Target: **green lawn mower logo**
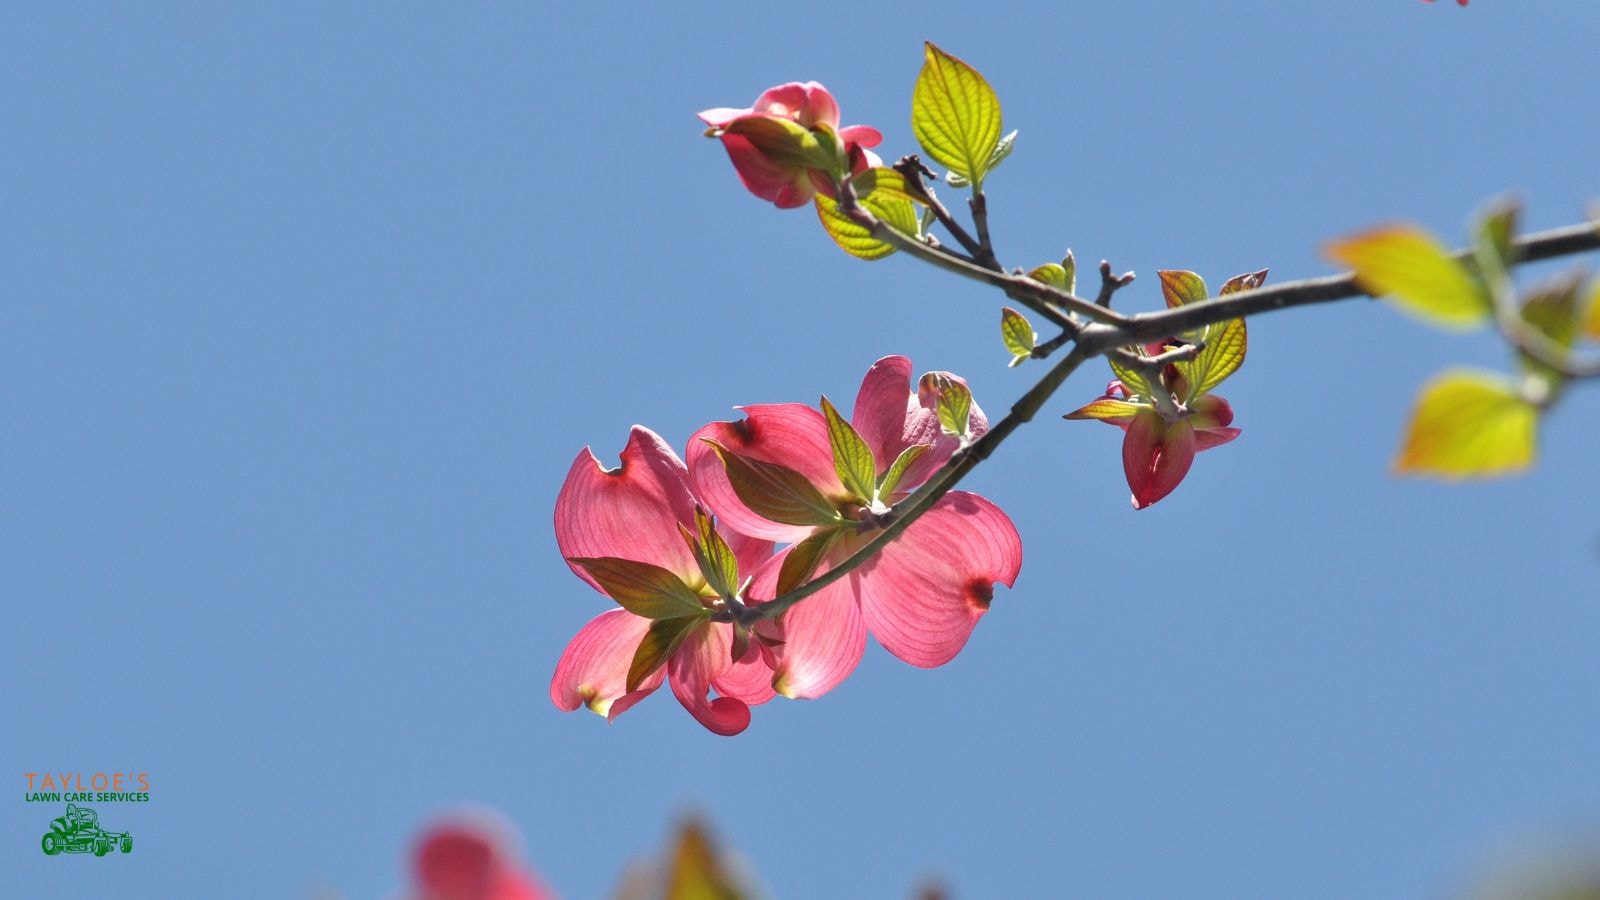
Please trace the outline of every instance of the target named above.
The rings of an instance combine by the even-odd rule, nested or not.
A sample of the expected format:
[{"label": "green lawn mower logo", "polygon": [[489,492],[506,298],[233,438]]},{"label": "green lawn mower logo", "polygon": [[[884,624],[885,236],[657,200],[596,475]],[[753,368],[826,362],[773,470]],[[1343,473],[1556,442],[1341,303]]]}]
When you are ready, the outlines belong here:
[{"label": "green lawn mower logo", "polygon": [[62,853],[92,853],[97,856],[104,856],[116,849],[123,853],[131,853],[132,845],[131,835],[126,832],[109,832],[99,825],[97,813],[93,809],[69,804],[64,815],[51,821],[50,830],[41,838],[41,847],[46,855],[56,855]]}]

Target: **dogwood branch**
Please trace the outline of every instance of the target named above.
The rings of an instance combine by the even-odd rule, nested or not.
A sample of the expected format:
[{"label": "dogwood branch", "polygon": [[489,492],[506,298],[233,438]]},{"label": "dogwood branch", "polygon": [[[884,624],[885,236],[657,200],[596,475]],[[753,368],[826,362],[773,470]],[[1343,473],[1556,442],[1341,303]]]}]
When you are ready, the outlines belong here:
[{"label": "dogwood branch", "polygon": [[[1360,287],[1351,273],[1283,283],[1273,286],[1243,291],[1170,309],[1125,317],[1123,322],[1086,326],[1078,341],[1093,355],[1110,347],[1156,340],[1227,320],[1283,309],[1348,299],[1372,296]],[[1521,264],[1600,249],[1600,231],[1591,222],[1529,234],[1515,240],[1516,263]],[[1453,255],[1458,259],[1470,260],[1471,250],[1460,250]]]},{"label": "dogwood branch", "polygon": [[[1032,419],[1066,379],[1086,361],[1124,347],[1179,334],[1219,322],[1277,310],[1359,297],[1370,297],[1349,274],[1284,283],[1272,287],[1243,291],[1157,312],[1123,316],[1105,307],[1113,292],[1132,281],[1132,274],[1113,277],[1109,263],[1101,263],[1102,285],[1098,302],[1091,302],[1021,275],[992,270],[929,246],[885,224],[859,205],[848,181],[840,189],[840,209],[879,240],[889,243],[913,256],[963,276],[1002,288],[1007,295],[1062,326],[1064,334],[1050,343],[1072,342],[1072,347],[986,434],[956,453],[930,479],[881,518],[889,523],[874,537],[833,568],[774,600],[732,611],[746,625],[774,617],[859,568],[902,533],[1022,425]],[[1514,241],[1517,264],[1600,249],[1600,230],[1590,223],[1530,234]],[[1188,356],[1199,349],[1190,345],[1147,360],[1134,355],[1141,368],[1166,363],[1173,354]],[[1593,369],[1563,370],[1581,377],[1600,376],[1600,364]],[[1530,342],[1530,354],[1542,357],[1551,349]],[[1095,320],[1087,324],[1060,309],[1070,310]],[[1456,258],[1469,259],[1470,250],[1456,251]]]}]

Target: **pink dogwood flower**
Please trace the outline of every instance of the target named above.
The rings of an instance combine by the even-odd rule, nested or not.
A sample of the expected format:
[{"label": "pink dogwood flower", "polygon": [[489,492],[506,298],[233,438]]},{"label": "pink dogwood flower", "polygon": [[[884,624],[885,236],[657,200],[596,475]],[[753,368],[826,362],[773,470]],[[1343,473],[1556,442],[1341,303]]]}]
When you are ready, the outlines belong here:
[{"label": "pink dogwood flower", "polygon": [[510,828],[497,818],[479,813],[455,816],[432,825],[423,835],[413,851],[412,865],[415,888],[410,900],[551,900],[554,896],[537,878],[520,864],[511,849]]},{"label": "pink dogwood flower", "polygon": [[[691,437],[687,457],[695,490],[729,527],[756,537],[793,544],[756,571],[753,591],[774,598],[830,569],[875,536],[891,519],[891,507],[930,477],[959,448],[988,429],[977,405],[947,434],[937,412],[943,391],[966,392],[965,383],[947,373],[929,373],[914,394],[910,389],[911,361],[894,355],[874,363],[864,379],[847,423],[824,397],[821,411],[797,403],[743,406],[744,420],[709,424]],[[1013,584],[1021,565],[1021,541],[1008,516],[980,495],[951,491],[868,562],[788,609],[782,616],[772,687],[790,698],[815,698],[838,686],[860,662],[869,630],[890,653],[914,666],[931,667],[950,662],[965,645],[978,619],[989,609],[995,583]]]},{"label": "pink dogwood flower", "polygon": [[772,543],[732,533],[719,533],[690,488],[686,466],[662,439],[642,426],[634,426],[618,468],[607,471],[587,448],[578,455],[557,498],[554,527],[561,553],[576,575],[623,607],[600,614],[581,629],[562,654],[550,685],[554,705],[568,712],[583,704],[609,721],[668,681],[679,702],[708,729],[722,735],[738,734],[750,724],[750,706],[772,699],[771,666],[761,642],[737,638],[730,623],[713,619],[732,602],[742,602],[740,572],[752,571],[772,555]]},{"label": "pink dogwood flower", "polygon": [[[1142,352],[1151,357],[1192,344],[1202,347],[1192,359],[1166,364],[1154,381],[1142,372],[1111,363],[1119,379],[1111,381],[1102,397],[1063,417],[1069,419],[1097,419],[1119,427],[1126,433],[1122,449],[1123,467],[1135,509],[1143,509],[1168,496],[1187,475],[1196,453],[1230,442],[1239,436],[1241,429],[1230,427],[1234,417],[1230,403],[1209,392],[1235,371],[1244,361],[1248,338],[1243,318],[1207,326],[1184,338],[1173,338],[1145,346]],[[1163,271],[1159,273],[1169,308],[1205,299],[1208,291],[1202,279],[1190,271]],[[1267,274],[1264,270],[1231,278],[1221,290],[1224,295],[1261,286]]]},{"label": "pink dogwood flower", "polygon": [[840,114],[836,99],[817,82],[779,84],[762,93],[749,109],[713,108],[697,114],[708,125],[707,136],[720,138],[743,184],[755,195],[782,208],[795,208],[809,203],[816,192],[835,199],[837,182],[844,176],[882,163],[868,148],[879,145],[881,133],[867,126],[839,127]]}]

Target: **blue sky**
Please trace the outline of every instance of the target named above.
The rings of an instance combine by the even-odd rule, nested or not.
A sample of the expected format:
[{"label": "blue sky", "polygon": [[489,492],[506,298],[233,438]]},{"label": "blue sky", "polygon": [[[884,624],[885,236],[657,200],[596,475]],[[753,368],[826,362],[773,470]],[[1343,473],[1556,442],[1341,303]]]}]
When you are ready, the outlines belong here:
[{"label": "blue sky", "polygon": [[[1505,367],[1507,354],[1487,337],[1445,337],[1360,300],[1253,320],[1249,362],[1225,387],[1244,437],[1202,457],[1177,493],[1147,512],[1129,509],[1114,429],[1055,418],[1100,392],[1108,375],[1087,370],[967,484],[1010,512],[1025,539],[1024,570],[951,666],[915,671],[874,647],[850,682],[820,701],[773,703],[735,740],[708,735],[663,693],[609,725],[549,706],[547,681],[566,639],[607,603],[570,574],[556,551],[550,516],[563,474],[584,445],[612,461],[636,421],[677,442],[739,403],[849,399],[868,364],[889,352],[963,374],[996,417],[1040,370],[1004,368],[995,294],[899,258],[865,265],[831,246],[808,211],[778,212],[745,194],[692,115],[788,80],[823,80],[853,122],[881,128],[887,157],[914,151],[908,105],[925,38],[980,67],[1000,94],[1018,149],[989,182],[994,238],[1007,265],[1039,265],[1066,250],[1140,273],[1122,308],[1153,308],[1156,268],[1194,268],[1211,281],[1267,265],[1274,281],[1328,273],[1320,242],[1378,220],[1410,218],[1454,237],[1482,201],[1510,189],[1528,201],[1531,228],[1571,223],[1596,194],[1593,56],[1600,6],[1551,2],[1134,3],[759,7],[478,5],[39,7],[0,13],[4,302],[0,306],[0,586],[13,622],[1,660],[1,852],[11,897],[387,897],[401,888],[403,848],[431,812],[467,802],[495,806],[517,823],[536,868],[567,897],[599,896],[687,810],[700,810],[781,897],[902,896],[933,876],[962,896],[1403,898],[1451,893],[1520,849],[1573,838],[1600,824],[1600,732],[1596,390],[1580,386],[1548,422],[1538,469],[1519,481],[1460,487],[1392,480],[1386,470],[1417,385],[1450,363]],[[20,800],[30,771],[148,771],[151,802],[101,812],[139,842],[126,858],[44,857],[37,836],[59,810]]]}]

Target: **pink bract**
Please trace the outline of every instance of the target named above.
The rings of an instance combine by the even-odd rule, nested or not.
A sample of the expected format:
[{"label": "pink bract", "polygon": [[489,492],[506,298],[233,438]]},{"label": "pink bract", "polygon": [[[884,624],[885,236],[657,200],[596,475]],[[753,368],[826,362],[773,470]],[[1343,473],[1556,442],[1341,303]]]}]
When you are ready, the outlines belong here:
[{"label": "pink bract", "polygon": [[1128,390],[1119,380],[1108,384],[1106,395],[1070,414],[1066,418],[1096,418],[1126,431],[1122,451],[1123,465],[1134,508],[1143,509],[1171,494],[1191,468],[1195,453],[1226,444],[1239,436],[1241,429],[1229,427],[1233,419],[1231,405],[1219,396],[1206,394],[1189,403],[1193,416],[1170,424],[1153,408],[1128,403]]},{"label": "pink bract", "polygon": [[867,148],[878,146],[882,138],[878,130],[862,125],[840,128],[839,106],[831,94],[817,82],[794,83],[776,86],[762,93],[750,108],[713,108],[697,114],[722,142],[744,186],[756,196],[781,208],[794,208],[808,204],[817,192],[834,198],[836,180],[846,172],[819,168],[819,161],[805,158],[798,148],[808,132],[817,140],[836,143],[836,154],[847,172],[861,171],[879,162]]},{"label": "pink bract", "polygon": [[[1021,565],[1021,540],[1005,513],[977,494],[950,491],[868,563],[788,609],[782,618],[774,686],[787,697],[818,697],[842,682],[860,661],[868,630],[895,656],[916,666],[931,667],[949,662],[964,647],[978,619],[987,611],[995,583],[1013,584]],[[814,573],[821,574],[851,554],[880,530],[867,511],[846,525],[813,527],[776,523],[759,516],[739,499],[709,439],[738,455],[787,467],[802,474],[819,492],[844,504],[848,494],[835,471],[826,422],[821,412],[799,403],[743,407],[743,421],[711,423],[691,437],[688,453],[690,476],[698,495],[732,528],[770,540],[798,542],[832,528],[840,532]],[[895,355],[878,361],[865,375],[850,422],[872,450],[880,478],[904,449],[917,444],[929,448],[904,476],[885,506],[893,504],[929,478],[960,446],[956,439],[940,431],[932,393],[911,391],[911,361]],[[773,597],[779,571],[792,546],[757,570],[752,593]],[[974,403],[972,418],[974,436],[986,431],[986,419]]]},{"label": "pink bract", "polygon": [[[630,692],[625,689],[629,666],[652,621],[621,608],[601,613],[582,628],[563,652],[551,682],[551,699],[557,707],[570,712],[583,705],[612,720],[668,680],[681,703],[708,729],[720,734],[737,734],[750,724],[749,706],[771,699],[770,670],[755,641],[736,664],[731,659],[732,625],[708,621],[694,629],[664,665]],[[558,546],[576,575],[604,594],[600,584],[572,559],[619,558],[663,568],[687,585],[704,590],[705,580],[678,526],[694,529],[698,500],[690,489],[685,465],[662,439],[644,427],[634,426],[618,467],[607,471],[587,448],[577,456],[556,501],[555,524]],[[772,543],[723,530],[722,534],[744,572],[753,572],[772,554]],[[721,697],[708,698],[713,688]]]}]

